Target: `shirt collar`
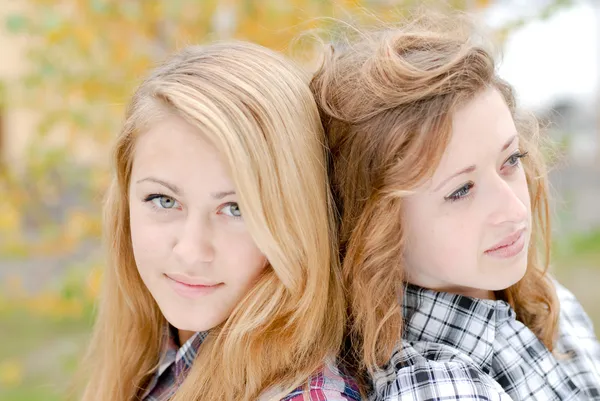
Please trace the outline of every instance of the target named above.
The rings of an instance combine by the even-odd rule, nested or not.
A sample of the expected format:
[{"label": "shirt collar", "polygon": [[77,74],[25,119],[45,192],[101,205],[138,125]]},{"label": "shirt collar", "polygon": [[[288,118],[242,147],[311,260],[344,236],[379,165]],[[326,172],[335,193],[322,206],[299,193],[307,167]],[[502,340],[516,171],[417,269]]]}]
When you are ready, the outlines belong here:
[{"label": "shirt collar", "polygon": [[195,332],[180,348],[178,345],[178,330],[169,324],[165,334],[166,338],[161,354],[158,371],[158,375],[159,377],[171,364],[176,363],[177,365],[184,364],[180,367],[185,370],[189,369],[192,365],[200,346],[209,332]]},{"label": "shirt collar", "polygon": [[493,355],[493,345],[498,329],[508,321],[516,319],[516,314],[507,302],[499,300],[492,300],[478,299],[460,295],[429,290],[408,283],[405,287],[403,303],[404,330],[403,335],[404,340],[417,342],[422,341],[432,342],[449,345],[467,354],[478,364],[487,370],[491,368],[491,363]]},{"label": "shirt collar", "polygon": [[[182,378],[191,367],[196,356],[200,346],[207,336],[209,332],[197,332],[180,347],[178,345],[178,338],[177,329],[168,324],[164,333],[162,350],[160,351],[158,368],[151,378],[144,391],[141,397],[142,400],[146,398],[162,380],[167,381],[170,376],[165,373],[169,367],[174,366],[170,374],[177,379]],[[164,373],[166,376],[162,377]]]}]

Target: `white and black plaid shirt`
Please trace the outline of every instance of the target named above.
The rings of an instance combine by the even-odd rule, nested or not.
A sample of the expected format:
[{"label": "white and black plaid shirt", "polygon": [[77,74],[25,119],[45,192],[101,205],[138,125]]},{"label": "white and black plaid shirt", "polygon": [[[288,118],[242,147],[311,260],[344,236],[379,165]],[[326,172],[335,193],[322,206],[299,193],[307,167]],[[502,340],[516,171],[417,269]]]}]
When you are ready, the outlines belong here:
[{"label": "white and black plaid shirt", "polygon": [[560,303],[559,336],[555,349],[560,356],[553,355],[528,328],[516,319],[515,313],[506,302],[476,299],[458,295],[433,291],[410,285],[406,287],[403,309],[405,321],[404,344],[396,350],[385,370],[378,373],[373,377],[374,393],[371,398],[376,400],[429,401],[455,400],[480,401],[537,400],[542,401],[565,400],[600,400],[600,346],[595,336],[591,322],[576,299],[568,290],[556,283]]}]

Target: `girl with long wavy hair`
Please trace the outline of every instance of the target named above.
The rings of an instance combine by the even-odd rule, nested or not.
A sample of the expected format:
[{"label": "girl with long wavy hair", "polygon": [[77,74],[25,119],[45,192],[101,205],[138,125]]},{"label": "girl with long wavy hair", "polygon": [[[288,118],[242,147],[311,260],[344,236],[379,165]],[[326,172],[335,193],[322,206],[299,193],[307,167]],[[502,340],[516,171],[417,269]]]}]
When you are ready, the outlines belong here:
[{"label": "girl with long wavy hair", "polygon": [[332,156],[332,186],[340,214],[340,240],[343,276],[349,292],[350,321],[348,326],[351,366],[375,400],[600,400],[600,348],[589,319],[573,295],[548,275],[550,235],[547,182],[541,135],[536,121],[518,110],[512,88],[498,76],[490,42],[465,17],[428,15],[413,18],[400,26],[371,30],[351,29],[352,35],[339,39],[327,53],[311,84],[320,110]]},{"label": "girl with long wavy hair", "polygon": [[336,368],[336,357],[342,341],[346,313],[341,283],[330,192],[327,180],[326,155],[318,111],[303,73],[283,57],[263,47],[241,41],[186,48],[155,69],[134,93],[113,155],[114,176],[105,205],[106,239],[110,257],[88,356],[83,401],[174,400],[248,401],[253,400],[359,400],[356,384]]}]

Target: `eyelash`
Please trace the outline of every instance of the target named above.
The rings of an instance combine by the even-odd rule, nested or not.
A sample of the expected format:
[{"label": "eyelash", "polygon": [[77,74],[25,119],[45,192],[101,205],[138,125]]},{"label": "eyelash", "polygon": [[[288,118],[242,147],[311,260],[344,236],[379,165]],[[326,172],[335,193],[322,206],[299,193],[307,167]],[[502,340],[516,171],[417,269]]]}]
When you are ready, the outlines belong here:
[{"label": "eyelash", "polygon": [[[151,194],[144,198],[144,202],[148,203],[149,201],[151,204],[151,206],[155,211],[163,213],[175,208],[176,207],[170,208],[164,208],[158,207],[152,200],[160,198],[167,198],[177,202],[174,198],[166,195],[157,193],[158,194]],[[224,208],[234,206],[239,206],[237,202],[228,202],[218,207],[220,213]],[[228,217],[232,218],[236,220],[241,220],[243,216],[225,215]]]},{"label": "eyelash", "polygon": [[[444,199],[450,202],[455,202],[460,200],[464,200],[470,197],[471,193],[470,190],[476,185],[471,181],[470,181],[464,185],[454,192],[446,197]],[[522,152],[518,151],[510,156],[504,163],[503,166],[509,161],[514,160],[513,162],[508,164],[509,169],[515,168],[519,166],[519,160],[527,156],[528,152]]]},{"label": "eyelash", "polygon": [[[471,181],[470,181],[464,185],[454,192],[446,197],[445,196],[445,200],[452,202],[454,202],[468,198],[471,194],[470,190],[474,187],[475,184]],[[461,195],[461,192],[467,192],[463,195]]]},{"label": "eyelash", "polygon": [[510,167],[516,167],[519,163],[520,159],[521,159],[525,158],[528,154],[528,152],[522,152],[518,151],[510,156],[505,162],[504,164],[506,164],[509,160],[514,159],[515,159],[514,163],[509,164]]},{"label": "eyelash", "polygon": [[167,212],[171,209],[175,209],[175,207],[171,208],[165,208],[159,207],[153,202],[151,202],[155,199],[163,198],[167,198],[173,200],[171,201],[178,202],[173,198],[164,194],[156,193],[155,194],[151,194],[145,197],[144,200],[145,203],[150,203],[153,210],[163,213]]}]

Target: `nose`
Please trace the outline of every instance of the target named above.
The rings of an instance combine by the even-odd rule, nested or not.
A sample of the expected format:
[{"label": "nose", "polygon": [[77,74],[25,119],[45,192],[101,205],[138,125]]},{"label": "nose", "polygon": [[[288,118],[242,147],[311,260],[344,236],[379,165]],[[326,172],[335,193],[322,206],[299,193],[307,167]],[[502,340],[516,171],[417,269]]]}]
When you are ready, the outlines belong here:
[{"label": "nose", "polygon": [[508,181],[498,177],[492,193],[492,199],[490,199],[493,205],[493,211],[490,217],[492,224],[499,225],[509,223],[516,224],[520,224],[527,221],[530,211],[529,194],[526,181]]},{"label": "nose", "polygon": [[210,222],[199,219],[188,218],[183,225],[174,245],[173,252],[183,267],[193,268],[200,265],[212,262],[214,260],[215,252],[213,244],[211,239],[213,234]]}]

